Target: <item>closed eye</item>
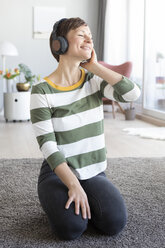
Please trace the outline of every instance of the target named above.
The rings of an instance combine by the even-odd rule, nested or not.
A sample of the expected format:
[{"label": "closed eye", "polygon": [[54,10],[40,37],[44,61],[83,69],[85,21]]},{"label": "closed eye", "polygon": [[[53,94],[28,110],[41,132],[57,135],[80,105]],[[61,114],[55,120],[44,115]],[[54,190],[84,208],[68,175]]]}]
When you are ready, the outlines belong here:
[{"label": "closed eye", "polygon": [[[84,35],[80,35],[80,33],[78,36],[84,37]],[[92,37],[88,37],[92,40],[94,39]]]}]

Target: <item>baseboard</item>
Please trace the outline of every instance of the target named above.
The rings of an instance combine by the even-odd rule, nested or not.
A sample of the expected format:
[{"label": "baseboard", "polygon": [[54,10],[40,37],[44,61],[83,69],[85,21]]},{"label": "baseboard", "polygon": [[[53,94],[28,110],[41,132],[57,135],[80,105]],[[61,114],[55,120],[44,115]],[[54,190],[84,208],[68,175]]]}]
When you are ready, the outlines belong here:
[{"label": "baseboard", "polygon": [[139,113],[137,113],[136,116],[136,118],[149,123],[157,126],[161,126],[165,127],[165,121],[160,119],[156,118],[146,115]]}]

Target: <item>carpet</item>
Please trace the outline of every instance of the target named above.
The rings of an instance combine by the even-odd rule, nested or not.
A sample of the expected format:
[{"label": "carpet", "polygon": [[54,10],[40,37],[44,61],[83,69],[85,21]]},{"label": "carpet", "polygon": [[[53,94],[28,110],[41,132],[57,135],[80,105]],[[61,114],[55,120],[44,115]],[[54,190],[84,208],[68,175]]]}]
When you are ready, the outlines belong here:
[{"label": "carpet", "polygon": [[29,248],[33,247],[38,248],[88,248],[94,247],[99,248],[161,248],[165,247],[165,195],[164,187],[165,177],[165,157],[163,158],[114,158],[108,159],[108,167],[106,171],[108,177],[119,189],[125,199],[128,211],[128,220],[127,225],[123,231],[116,237],[109,237],[98,233],[95,229],[90,226],[84,234],[79,239],[72,241],[60,241],[51,231],[46,215],[42,210],[39,203],[36,190],[38,173],[43,159],[12,159],[14,160],[4,159],[0,159],[0,248]]},{"label": "carpet", "polygon": [[122,130],[128,132],[128,134],[133,135],[137,135],[143,138],[155,139],[160,140],[165,140],[165,127],[148,127],[144,128],[126,128]]}]

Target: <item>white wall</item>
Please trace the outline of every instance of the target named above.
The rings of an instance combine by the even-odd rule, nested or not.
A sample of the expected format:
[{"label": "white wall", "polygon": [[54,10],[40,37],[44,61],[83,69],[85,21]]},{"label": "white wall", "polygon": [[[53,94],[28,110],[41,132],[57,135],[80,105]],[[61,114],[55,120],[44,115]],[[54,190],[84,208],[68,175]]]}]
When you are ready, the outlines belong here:
[{"label": "white wall", "polygon": [[[12,42],[17,48],[19,53],[19,57],[7,57],[6,64],[6,68],[15,68],[20,63],[24,63],[28,65],[34,74],[40,74],[42,77],[47,75],[53,71],[56,68],[57,64],[54,59],[50,52],[49,45],[49,40],[33,39],[33,6],[43,6],[62,7],[66,7],[66,17],[79,17],[85,20],[88,24],[93,34],[94,42],[95,44],[97,28],[98,10],[98,0],[44,0],[0,0],[0,41],[6,40]],[[0,109],[2,104],[2,93],[1,82],[0,85]],[[0,70],[2,67],[2,61],[0,57]]]}]

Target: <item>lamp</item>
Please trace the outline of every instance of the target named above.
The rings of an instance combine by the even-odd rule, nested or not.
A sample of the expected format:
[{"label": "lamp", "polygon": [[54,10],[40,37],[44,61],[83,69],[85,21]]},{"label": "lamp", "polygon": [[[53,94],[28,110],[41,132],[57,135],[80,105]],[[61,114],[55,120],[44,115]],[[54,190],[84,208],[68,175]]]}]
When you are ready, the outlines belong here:
[{"label": "lamp", "polygon": [[[10,42],[6,41],[4,41],[0,43],[0,54],[2,57],[2,65],[3,75],[5,74],[6,64],[6,56],[18,56],[18,52],[16,47]],[[5,80],[6,82],[5,78],[3,78],[2,91],[3,92],[4,90]]]}]

